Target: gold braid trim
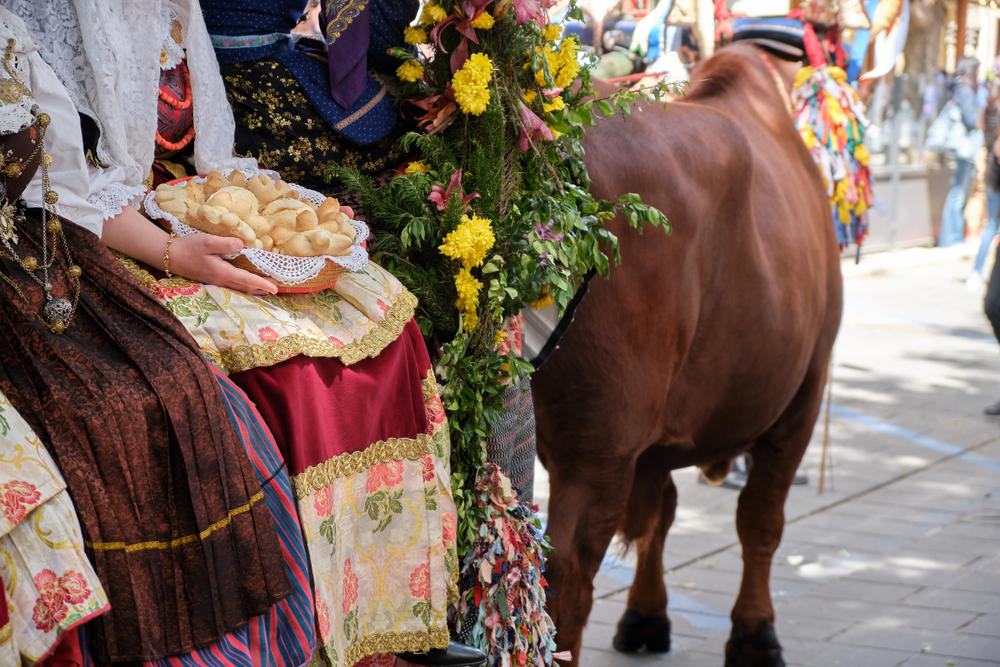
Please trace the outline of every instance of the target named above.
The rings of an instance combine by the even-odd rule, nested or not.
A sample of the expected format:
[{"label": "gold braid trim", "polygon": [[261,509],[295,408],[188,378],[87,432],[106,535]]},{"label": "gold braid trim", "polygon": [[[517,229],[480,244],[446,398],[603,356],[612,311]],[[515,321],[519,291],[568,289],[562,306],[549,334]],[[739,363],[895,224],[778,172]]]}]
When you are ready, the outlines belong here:
[{"label": "gold braid trim", "polygon": [[380,463],[403,460],[418,461],[423,454],[432,454],[435,440],[447,437],[445,430],[439,430],[432,435],[420,434],[415,438],[392,438],[380,441],[370,445],[363,450],[340,455],[310,467],[291,478],[296,501],[328,486],[338,479],[363,472]]},{"label": "gold braid trim", "polygon": [[7,624],[0,629],[0,646],[7,644],[11,640],[13,633],[13,623],[9,620]]},{"label": "gold braid trim", "polygon": [[[346,649],[339,665],[354,665],[365,657],[381,653],[424,652],[434,648],[446,648],[451,640],[448,630],[445,626],[432,626],[425,632],[392,632],[373,634],[362,637]],[[318,654],[309,666],[327,664],[325,657]],[[335,653],[335,645],[331,642],[324,647],[324,652]]]},{"label": "gold braid trim", "polygon": [[[348,366],[367,358],[376,357],[400,336],[406,324],[413,318],[418,301],[412,293],[404,289],[398,296],[381,321],[362,337],[339,347],[326,338],[318,339],[295,334],[288,335],[269,345],[251,344],[236,345],[221,351],[202,347],[201,352],[208,360],[229,375],[253,368],[271,366],[300,354],[313,357],[335,358]],[[199,284],[180,277],[157,280],[135,260],[115,252],[119,261],[145,286],[178,287]]]},{"label": "gold braid trim", "polygon": [[122,542],[85,542],[86,546],[95,550],[103,551],[116,550],[123,550],[128,553],[148,549],[171,549],[206,538],[211,534],[229,525],[233,518],[250,510],[253,505],[262,500],[264,496],[263,492],[259,491],[246,503],[236,508],[229,510],[226,517],[212,524],[198,533],[175,538],[168,541],[151,541],[129,544]]}]

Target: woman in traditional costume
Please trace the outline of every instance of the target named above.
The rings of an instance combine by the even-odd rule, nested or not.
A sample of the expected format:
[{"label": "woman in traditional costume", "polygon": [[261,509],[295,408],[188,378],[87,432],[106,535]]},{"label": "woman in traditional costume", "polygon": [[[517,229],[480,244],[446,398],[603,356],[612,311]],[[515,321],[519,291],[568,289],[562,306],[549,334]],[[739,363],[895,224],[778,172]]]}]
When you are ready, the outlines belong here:
[{"label": "woman in traditional costume", "polygon": [[[287,462],[310,560],[320,656],[332,665],[351,665],[368,656],[388,652],[421,651],[448,646],[447,606],[458,597],[454,506],[450,493],[447,426],[426,349],[413,318],[415,299],[395,278],[373,263],[339,277],[334,287],[316,293],[258,297],[274,291],[273,282],[230,266],[218,255],[240,249],[240,241],[197,234],[173,239],[134,210],[157,151],[191,151],[198,173],[235,167],[254,168],[256,162],[232,157],[234,123],[198,4],[147,0],[121,7],[114,3],[2,0],[24,18],[37,37],[41,54],[53,67],[99,138],[91,147],[93,162],[90,201],[104,209],[106,243],[136,259],[125,263],[181,321],[205,357],[219,365],[248,394],[265,418]],[[191,107],[192,130],[157,124],[158,103]],[[159,84],[174,68],[182,68],[183,94],[164,93]]]},{"label": "woman in traditional costume", "polygon": [[[350,0],[337,2],[294,0],[202,0],[201,4],[236,120],[235,149],[238,154],[255,157],[262,166],[280,171],[287,178],[321,191],[332,190],[325,173],[330,166],[346,166],[367,174],[392,173],[404,157],[398,141],[403,131],[394,99],[380,79],[391,79],[400,61],[387,54],[388,49],[404,45],[404,30],[417,14],[418,0]],[[338,197],[351,197],[333,186]],[[319,17],[331,14],[329,25]]]},{"label": "woman in traditional costume", "polygon": [[[12,619],[9,653],[29,664],[48,658],[66,663],[171,661],[204,662],[219,654],[269,657],[274,665],[299,665],[312,654],[311,601],[304,567],[305,553],[291,509],[289,483],[271,437],[241,390],[205,363],[186,331],[114,258],[100,239],[103,214],[89,203],[90,186],[76,109],[19,18],[0,8],[0,174],[0,327],[5,343],[0,349],[0,488],[3,518],[0,540],[4,609]],[[91,640],[82,646],[72,629],[78,626]]]}]

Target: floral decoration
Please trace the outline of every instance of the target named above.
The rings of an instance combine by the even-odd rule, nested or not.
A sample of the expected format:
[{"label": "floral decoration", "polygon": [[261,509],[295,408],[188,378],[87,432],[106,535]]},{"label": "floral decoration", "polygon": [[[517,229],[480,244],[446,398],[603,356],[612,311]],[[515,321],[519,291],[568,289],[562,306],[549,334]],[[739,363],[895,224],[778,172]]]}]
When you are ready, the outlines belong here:
[{"label": "floral decoration", "polygon": [[420,127],[402,139],[413,160],[380,189],[358,172],[338,167],[330,172],[360,194],[380,232],[369,249],[376,261],[390,270],[420,299],[416,317],[435,357],[451,432],[453,490],[459,510],[457,532],[459,554],[471,548],[479,519],[473,513],[474,484],[485,457],[485,439],[500,416],[505,382],[531,373],[531,366],[510,349],[500,350],[496,335],[505,320],[527,306],[552,302],[564,310],[586,275],[596,272],[606,276],[618,255],[617,240],[604,224],[620,212],[634,228],[646,224],[668,227],[664,216],[629,193],[613,203],[591,197],[582,144],[584,131],[602,115],[628,114],[640,94],[624,90],[604,99],[595,96],[577,38],[550,23],[546,12],[552,0],[436,0],[424,5],[418,24],[405,31],[408,47],[389,50],[400,59],[400,109]]}]

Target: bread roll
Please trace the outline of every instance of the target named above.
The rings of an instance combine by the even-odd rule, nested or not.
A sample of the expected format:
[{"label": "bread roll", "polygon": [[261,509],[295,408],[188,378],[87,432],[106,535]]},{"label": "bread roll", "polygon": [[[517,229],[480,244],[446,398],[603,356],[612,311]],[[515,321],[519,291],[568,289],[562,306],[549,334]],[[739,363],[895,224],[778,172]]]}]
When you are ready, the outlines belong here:
[{"label": "bread roll", "polygon": [[288,227],[297,231],[305,231],[318,228],[318,218],[316,212],[310,204],[301,200],[284,197],[273,201],[263,208],[262,214],[270,220],[274,226]]},{"label": "bread roll", "polygon": [[230,185],[230,182],[226,178],[222,177],[220,173],[216,171],[213,171],[206,175],[206,181],[202,184],[205,192],[206,196],[213,194],[222,188]]},{"label": "bread roll", "polygon": [[244,220],[258,213],[258,201],[252,192],[242,187],[236,186],[225,186],[208,197],[206,203],[214,207],[223,208],[237,215]]}]

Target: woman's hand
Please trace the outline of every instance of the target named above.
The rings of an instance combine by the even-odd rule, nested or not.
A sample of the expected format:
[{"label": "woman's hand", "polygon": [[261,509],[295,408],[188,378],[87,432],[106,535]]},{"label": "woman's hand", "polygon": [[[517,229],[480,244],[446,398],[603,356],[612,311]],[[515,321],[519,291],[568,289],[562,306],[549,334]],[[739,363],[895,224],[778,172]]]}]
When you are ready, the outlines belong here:
[{"label": "woman's hand", "polygon": [[243,242],[238,238],[220,237],[201,232],[174,238],[170,245],[169,260],[169,271],[198,282],[220,286],[257,296],[277,293],[277,286],[274,281],[236,267],[221,256],[239,252],[244,246]]},{"label": "woman's hand", "polygon": [[[169,240],[169,235],[130,206],[126,206],[120,214],[104,223],[102,238],[106,245],[155,268],[168,268],[170,272],[201,283],[212,284],[237,290],[253,295],[274,294],[278,290],[275,282],[235,267],[225,260],[221,255],[237,253],[243,246],[243,242],[235,238],[218,237],[202,233],[197,233]],[[169,254],[169,266],[163,266],[168,240],[170,245]]]}]

